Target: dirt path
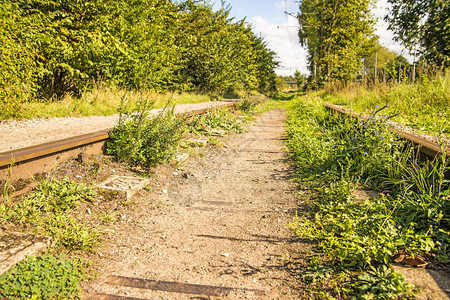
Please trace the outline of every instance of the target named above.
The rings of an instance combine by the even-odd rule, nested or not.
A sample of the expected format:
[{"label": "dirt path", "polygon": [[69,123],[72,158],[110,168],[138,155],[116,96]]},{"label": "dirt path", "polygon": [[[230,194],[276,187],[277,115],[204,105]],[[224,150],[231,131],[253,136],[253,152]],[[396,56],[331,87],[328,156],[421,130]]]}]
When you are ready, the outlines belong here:
[{"label": "dirt path", "polygon": [[[302,292],[298,290],[294,267],[289,258],[308,246],[299,242],[287,226],[292,219],[298,206],[295,194],[295,185],[289,181],[290,167],[286,159],[286,153],[283,149],[283,140],[285,114],[283,110],[274,110],[259,117],[246,134],[230,136],[223,141],[224,145],[208,151],[204,157],[193,157],[179,167],[161,166],[153,180],[153,189],[136,197],[134,205],[120,211],[121,221],[115,224],[114,232],[109,233],[109,240],[95,257],[90,257],[100,276],[84,286],[86,298],[101,299],[100,293],[138,299],[209,299],[205,295],[225,296],[229,299],[302,299]],[[143,289],[125,287],[126,283],[147,288]]]}]

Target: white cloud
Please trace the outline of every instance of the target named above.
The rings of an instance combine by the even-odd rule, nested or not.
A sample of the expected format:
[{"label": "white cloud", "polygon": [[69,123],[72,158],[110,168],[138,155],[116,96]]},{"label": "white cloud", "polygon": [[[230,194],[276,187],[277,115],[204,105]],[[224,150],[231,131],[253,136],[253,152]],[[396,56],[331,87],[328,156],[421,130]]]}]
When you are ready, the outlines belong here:
[{"label": "white cloud", "polygon": [[255,33],[260,34],[267,42],[270,48],[278,54],[278,59],[281,63],[280,68],[276,69],[278,75],[293,75],[294,71],[299,69],[302,73],[306,73],[307,60],[306,59],[307,51],[299,45],[297,34],[297,28],[298,22],[294,19],[286,19],[288,20],[286,25],[279,25],[281,22],[272,22],[260,16],[257,16],[252,18],[251,22]]},{"label": "white cloud", "polygon": [[385,0],[379,0],[373,12],[378,21],[376,27],[375,33],[379,36],[379,41],[381,45],[386,47],[391,50],[399,54],[401,54],[411,62],[413,62],[413,58],[403,46],[398,42],[394,42],[394,35],[392,31],[388,30],[388,24],[383,20],[384,16],[388,14],[388,9],[391,5]]},{"label": "white cloud", "polygon": [[282,11],[286,10],[287,2],[285,0],[282,0],[274,2],[274,6],[275,6],[277,10],[282,10]]}]

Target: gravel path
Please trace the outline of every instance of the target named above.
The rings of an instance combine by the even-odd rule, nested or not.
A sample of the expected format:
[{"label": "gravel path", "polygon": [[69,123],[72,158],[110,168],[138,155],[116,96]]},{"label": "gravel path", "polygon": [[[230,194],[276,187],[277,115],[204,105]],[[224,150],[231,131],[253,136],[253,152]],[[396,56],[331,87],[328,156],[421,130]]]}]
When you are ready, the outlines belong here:
[{"label": "gravel path", "polygon": [[[287,226],[294,216],[299,204],[295,184],[289,180],[291,171],[284,148],[283,141],[285,113],[281,110],[275,110],[258,118],[256,124],[249,127],[249,132],[242,135],[232,135],[223,140],[224,146],[209,150],[204,157],[192,157],[180,167],[161,166],[155,175],[152,191],[134,199],[133,205],[125,210],[121,209],[121,221],[116,225],[107,242],[96,254],[89,257],[100,276],[83,287],[88,299],[101,299],[101,293],[127,298],[120,299],[211,299],[207,296],[200,297],[183,293],[192,288],[204,285],[229,288],[225,299],[305,299],[306,293],[298,288],[299,282],[295,275],[297,271],[291,258],[311,246],[299,240]],[[149,289],[138,289],[123,286],[124,280],[117,276],[142,279],[153,281]],[[253,292],[248,289],[258,290],[260,294]]]},{"label": "gravel path", "polygon": [[[119,119],[119,114],[109,116],[75,117],[38,119],[19,121],[8,121],[0,123],[0,153],[53,141],[80,135],[113,128],[117,123]],[[212,101],[193,104],[183,104],[175,106],[175,113],[184,113],[190,111],[214,107],[229,103],[224,101]],[[151,111],[156,114],[162,109],[156,109]]]}]

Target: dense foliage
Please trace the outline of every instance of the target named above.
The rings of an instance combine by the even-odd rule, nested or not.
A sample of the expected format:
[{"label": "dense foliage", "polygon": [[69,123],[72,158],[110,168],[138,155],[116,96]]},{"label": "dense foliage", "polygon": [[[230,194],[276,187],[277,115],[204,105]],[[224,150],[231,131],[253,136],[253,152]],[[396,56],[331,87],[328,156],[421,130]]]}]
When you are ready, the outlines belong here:
[{"label": "dense foliage", "polygon": [[[298,168],[298,183],[311,192],[310,214],[298,216],[292,226],[300,236],[316,241],[322,258],[320,262],[310,261],[304,280],[314,281],[320,291],[323,287],[319,278],[333,278],[341,286],[340,293],[356,294],[358,299],[395,299],[410,295],[410,287],[390,266],[396,256],[413,257],[430,252],[442,262],[450,261],[450,219],[448,214],[450,210],[450,184],[443,176],[449,167],[444,155],[431,162],[418,163],[415,153],[385,125],[387,118],[378,118],[380,111],[389,109],[388,105],[375,107],[368,119],[352,118],[328,111],[322,105],[322,99],[310,95],[297,100],[288,123],[288,144]],[[377,190],[378,194],[362,198],[356,196],[366,189]],[[352,274],[361,270],[365,271],[356,278]]]},{"label": "dense foliage", "polygon": [[356,72],[361,68],[361,58],[369,52],[373,46],[373,38],[372,34],[374,21],[370,12],[372,1],[368,0],[360,1],[355,0],[335,1],[327,0],[323,1],[307,0],[301,0],[300,5],[299,21],[300,27],[299,32],[300,44],[308,48],[308,56],[309,70],[314,79],[319,83],[342,81],[346,82],[352,79],[356,76]]},{"label": "dense foliage", "polygon": [[440,0],[390,0],[388,1],[392,6],[389,13],[385,18],[389,23],[389,29],[394,31],[396,40],[401,42],[405,46],[412,52],[418,51],[426,59],[431,63],[441,65],[450,66],[450,1]]},{"label": "dense foliage", "polygon": [[4,118],[14,116],[20,108],[19,103],[35,99],[58,99],[66,93],[80,95],[97,80],[129,89],[145,88],[160,91],[170,90],[214,93],[238,90],[268,92],[275,90],[275,53],[268,48],[265,41],[253,33],[250,27],[243,21],[235,21],[229,15],[230,7],[223,7],[218,11],[214,11],[208,2],[157,0],[136,1],[78,0],[0,0],[0,35],[3,45],[0,49],[0,109]]},{"label": "dense foliage", "polygon": [[81,296],[80,282],[88,278],[86,269],[87,263],[80,260],[71,260],[61,256],[54,256],[47,254],[40,257],[28,257],[27,260],[16,265],[9,271],[0,276],[0,295],[2,299],[79,299]]}]

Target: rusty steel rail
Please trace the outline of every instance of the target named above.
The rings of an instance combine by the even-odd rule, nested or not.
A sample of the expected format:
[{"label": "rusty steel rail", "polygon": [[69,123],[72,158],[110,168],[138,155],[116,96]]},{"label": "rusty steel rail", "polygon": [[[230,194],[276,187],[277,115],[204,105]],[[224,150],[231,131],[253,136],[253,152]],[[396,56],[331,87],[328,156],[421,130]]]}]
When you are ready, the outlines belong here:
[{"label": "rusty steel rail", "polygon": [[[89,154],[98,154],[103,153],[106,141],[109,139],[109,129],[59,140],[0,153],[0,180],[4,179],[8,176],[12,181],[21,178],[29,178],[38,173],[49,171],[61,162],[69,158],[77,157],[82,152]],[[183,117],[190,117],[202,114],[219,109],[229,108],[243,100],[241,99],[226,99],[219,100],[227,103],[213,107],[191,111],[183,113],[176,114]],[[260,96],[255,96],[251,101],[257,101]],[[13,170],[12,175],[8,169]]]},{"label": "rusty steel rail", "polygon": [[[397,128],[393,127],[393,130],[399,134],[403,138],[410,141],[413,145],[418,147],[421,153],[422,153],[429,157],[433,158],[440,154],[444,153],[443,152],[442,148],[436,143],[429,140],[413,134],[409,133]],[[324,106],[327,108],[346,115],[357,118],[361,118],[367,121],[368,116],[358,114],[350,109],[337,105],[329,103],[325,103]],[[450,146],[444,151],[447,156],[450,156]]]}]

